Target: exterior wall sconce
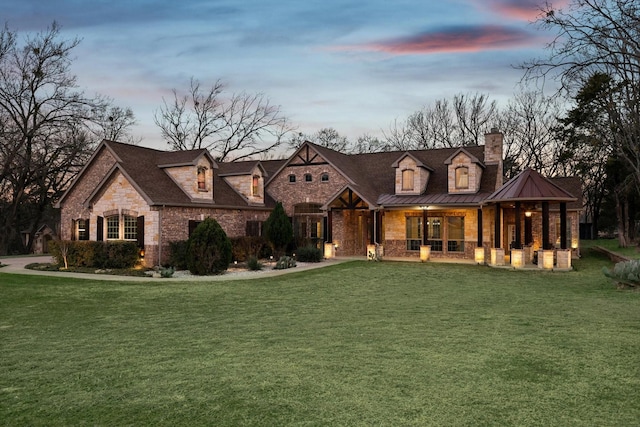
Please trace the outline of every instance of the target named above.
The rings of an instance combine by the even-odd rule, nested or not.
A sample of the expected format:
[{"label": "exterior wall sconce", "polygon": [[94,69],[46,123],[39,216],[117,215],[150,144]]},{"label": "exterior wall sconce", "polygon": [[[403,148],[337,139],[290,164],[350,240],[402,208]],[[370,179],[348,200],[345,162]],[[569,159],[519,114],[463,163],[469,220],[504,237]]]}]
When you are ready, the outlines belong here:
[{"label": "exterior wall sconce", "polygon": [[143,249],[141,249],[139,253],[140,258],[143,259],[144,259],[145,255],[145,250]]},{"label": "exterior wall sconce", "polygon": [[532,212],[530,211],[525,211],[525,217],[530,218],[532,216]]}]

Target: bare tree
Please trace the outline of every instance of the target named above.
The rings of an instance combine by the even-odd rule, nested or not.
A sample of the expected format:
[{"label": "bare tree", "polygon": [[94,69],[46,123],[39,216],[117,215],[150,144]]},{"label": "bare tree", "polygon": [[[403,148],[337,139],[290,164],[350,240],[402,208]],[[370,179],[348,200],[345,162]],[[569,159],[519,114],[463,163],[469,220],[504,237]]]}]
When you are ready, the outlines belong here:
[{"label": "bare tree", "polygon": [[198,80],[191,78],[188,95],[179,95],[178,90],[173,90],[173,99],[169,102],[163,98],[163,104],[155,114],[154,121],[161,130],[163,138],[174,150],[209,149],[219,161],[244,159],[252,157],[258,157],[279,147],[293,129],[287,118],[283,116],[280,106],[272,105],[264,94],[233,93],[228,99],[222,98],[225,86],[220,80],[216,81],[211,88],[203,91]]},{"label": "bare tree", "polygon": [[395,120],[383,134],[388,144],[398,150],[443,148],[480,144],[485,133],[492,127],[496,119],[496,113],[497,109],[495,101],[489,102],[487,95],[481,94],[468,95],[460,94],[454,96],[452,103],[446,99],[436,100],[431,106],[427,106],[411,114],[403,121]]},{"label": "bare tree", "polygon": [[504,135],[504,156],[505,176],[509,178],[526,168],[530,167],[547,176],[563,175],[565,171],[560,170],[564,164],[559,161],[563,149],[561,143],[557,141],[554,130],[558,125],[557,117],[561,114],[561,106],[557,99],[550,97],[545,97],[540,91],[527,91],[516,94],[497,115],[496,123]]},{"label": "bare tree", "polygon": [[93,147],[87,128],[92,108],[96,108],[97,102],[84,96],[82,92],[78,91],[75,77],[70,74],[70,53],[79,43],[78,39],[60,40],[60,27],[54,22],[47,30],[32,37],[27,36],[23,45],[19,44],[16,33],[5,26],[0,33],[0,254],[5,254],[10,250],[20,250],[19,230],[35,229],[44,211],[61,193],[89,156]]},{"label": "bare tree", "polygon": [[323,128],[312,134],[307,134],[300,132],[293,136],[289,141],[289,146],[295,149],[297,148],[306,141],[312,142],[316,144],[339,152],[346,153],[350,151],[350,141],[344,136],[339,134],[337,130],[333,128]]},{"label": "bare tree", "polygon": [[597,72],[610,77],[616,90],[611,102],[607,107],[607,115],[616,153],[626,162],[635,176],[636,186],[640,186],[640,3],[626,0],[572,0],[568,8],[560,11],[549,4],[544,7],[540,18],[536,23],[545,30],[555,31],[556,37],[547,47],[548,55],[544,58],[534,60],[522,65],[526,72],[524,78],[554,78],[560,82],[561,90],[573,95]]},{"label": "bare tree", "polygon": [[98,139],[105,139],[137,145],[141,140],[141,138],[132,136],[131,129],[136,123],[135,116],[131,108],[124,108],[112,105],[111,100],[105,100],[104,103],[94,108],[92,120],[94,124],[92,131]]}]

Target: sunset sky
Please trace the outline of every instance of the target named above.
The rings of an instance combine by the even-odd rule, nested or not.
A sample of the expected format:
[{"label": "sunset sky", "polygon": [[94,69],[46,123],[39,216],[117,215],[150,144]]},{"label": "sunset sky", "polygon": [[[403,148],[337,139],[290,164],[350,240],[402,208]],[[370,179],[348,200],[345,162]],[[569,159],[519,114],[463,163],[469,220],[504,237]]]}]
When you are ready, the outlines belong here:
[{"label": "sunset sky", "polygon": [[313,133],[323,127],[332,127],[352,140],[365,133],[377,136],[395,119],[400,119],[438,99],[450,98],[459,93],[483,93],[502,103],[512,96],[523,73],[512,66],[541,55],[549,36],[530,24],[539,13],[537,0],[382,0],[360,1],[330,0],[247,0],[160,0],[0,0],[3,20],[14,30],[33,33],[43,30],[55,19],[62,27],[63,38],[82,38],[72,68],[81,87],[91,94],[99,93],[113,98],[116,105],[132,108],[138,120],[134,133],[143,137],[142,146],[166,148],[152,117],[164,99],[172,99],[171,89],[186,90],[192,76],[208,87],[220,78],[227,83],[229,92],[263,92],[304,133]]}]

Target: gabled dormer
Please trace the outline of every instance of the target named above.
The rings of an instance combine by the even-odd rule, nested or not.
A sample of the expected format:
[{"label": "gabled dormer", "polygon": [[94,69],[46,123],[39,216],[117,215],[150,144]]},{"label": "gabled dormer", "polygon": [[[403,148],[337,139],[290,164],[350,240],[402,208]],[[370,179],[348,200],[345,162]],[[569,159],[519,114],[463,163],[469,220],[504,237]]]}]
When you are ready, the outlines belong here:
[{"label": "gabled dormer", "polygon": [[164,170],[180,187],[193,201],[213,202],[214,198],[214,169],[217,169],[217,165],[206,149],[188,159],[187,154],[192,152],[186,152],[180,155],[186,157],[183,162],[177,155],[173,158],[171,163],[159,164],[158,167]]},{"label": "gabled dormer", "polygon": [[463,148],[459,148],[444,162],[447,166],[448,176],[448,193],[452,194],[461,193],[477,193],[480,188],[482,172],[485,167],[481,161]]},{"label": "gabled dormer", "polygon": [[416,195],[424,193],[426,190],[430,174],[433,170],[410,153],[407,152],[395,162],[391,165],[395,170],[395,194],[400,195]]},{"label": "gabled dormer", "polygon": [[259,161],[255,162],[242,162],[222,164],[219,176],[225,180],[236,192],[242,196],[251,204],[264,204],[264,196],[265,198],[264,186],[267,174],[261,163]]}]

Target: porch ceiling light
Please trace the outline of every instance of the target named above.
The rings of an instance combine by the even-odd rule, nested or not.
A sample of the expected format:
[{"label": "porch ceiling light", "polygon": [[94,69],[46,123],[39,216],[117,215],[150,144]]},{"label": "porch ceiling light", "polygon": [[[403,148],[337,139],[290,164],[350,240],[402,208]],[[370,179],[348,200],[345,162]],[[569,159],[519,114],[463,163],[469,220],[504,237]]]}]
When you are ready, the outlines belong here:
[{"label": "porch ceiling light", "polygon": [[532,212],[530,211],[525,211],[525,217],[530,218],[532,216]]}]

